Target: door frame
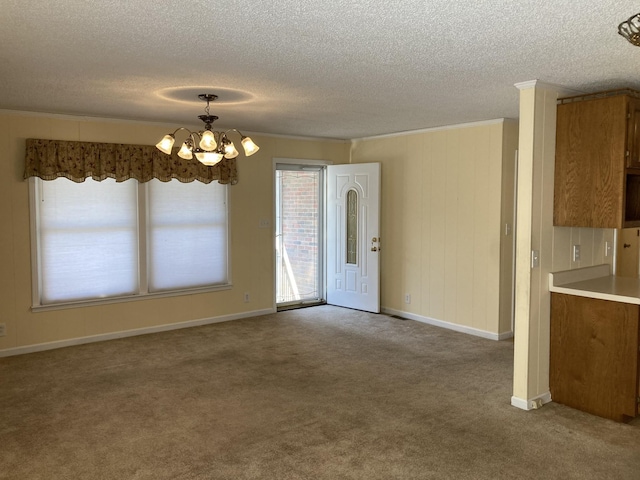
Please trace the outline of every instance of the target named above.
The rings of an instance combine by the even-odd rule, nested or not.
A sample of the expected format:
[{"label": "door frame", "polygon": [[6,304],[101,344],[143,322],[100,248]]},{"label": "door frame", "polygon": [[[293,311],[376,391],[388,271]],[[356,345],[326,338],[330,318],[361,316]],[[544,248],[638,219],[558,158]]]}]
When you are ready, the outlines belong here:
[{"label": "door frame", "polygon": [[[273,294],[273,309],[274,313],[278,309],[277,302],[276,287],[277,283],[276,224],[276,215],[277,211],[276,200],[276,172],[278,164],[320,167],[324,167],[335,164],[328,160],[317,160],[277,157],[272,157],[272,174],[271,178],[272,192],[272,213],[271,218],[273,219],[271,231],[271,237],[273,257],[273,283],[274,287]],[[323,216],[320,229],[320,243],[319,248],[321,258],[319,268],[322,275],[322,296],[326,301],[326,201],[319,205],[319,214]],[[324,192],[326,189],[326,168],[323,177],[323,183],[320,187]]]}]

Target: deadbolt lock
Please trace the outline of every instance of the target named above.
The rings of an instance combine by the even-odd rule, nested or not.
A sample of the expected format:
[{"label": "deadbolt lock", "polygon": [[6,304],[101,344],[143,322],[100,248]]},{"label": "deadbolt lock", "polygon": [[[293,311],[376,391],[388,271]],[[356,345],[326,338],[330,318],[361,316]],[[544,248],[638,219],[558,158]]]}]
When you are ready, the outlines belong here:
[{"label": "deadbolt lock", "polygon": [[380,238],[378,237],[372,237],[371,244],[371,250],[372,252],[376,252],[380,250],[380,248],[374,245],[376,243],[380,241]]}]

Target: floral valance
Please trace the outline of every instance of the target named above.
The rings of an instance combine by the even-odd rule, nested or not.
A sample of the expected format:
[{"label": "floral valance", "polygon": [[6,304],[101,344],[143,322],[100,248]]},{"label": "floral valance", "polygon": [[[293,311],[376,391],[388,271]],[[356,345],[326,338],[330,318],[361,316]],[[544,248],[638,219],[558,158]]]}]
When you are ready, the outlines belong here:
[{"label": "floral valance", "polygon": [[118,183],[132,178],[144,183],[154,178],[165,182],[175,178],[182,182],[191,182],[195,180],[205,183],[209,183],[216,180],[222,184],[234,184],[238,182],[237,164],[236,159],[224,159],[213,167],[205,166],[195,159],[187,160],[177,157],[177,148],[170,156],[161,152],[154,146],[32,139],[27,139],[24,178],[38,177],[44,180],[52,180],[59,177],[65,177],[76,182],[83,182],[87,177],[99,181],[113,177]]}]

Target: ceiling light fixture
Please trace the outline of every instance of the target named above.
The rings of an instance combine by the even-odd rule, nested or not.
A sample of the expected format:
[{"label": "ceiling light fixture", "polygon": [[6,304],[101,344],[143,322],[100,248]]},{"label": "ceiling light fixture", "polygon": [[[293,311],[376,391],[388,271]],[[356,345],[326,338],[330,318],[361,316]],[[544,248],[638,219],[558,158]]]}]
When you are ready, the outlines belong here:
[{"label": "ceiling light fixture", "polygon": [[627,21],[621,23],[618,27],[618,33],[626,39],[632,44],[636,46],[640,46],[640,13],[639,13],[629,18]]},{"label": "ceiling light fixture", "polygon": [[178,156],[184,159],[192,159],[194,155],[198,161],[208,166],[213,166],[225,158],[231,159],[237,157],[239,153],[232,141],[228,138],[228,134],[233,131],[240,135],[243,148],[246,156],[251,156],[260,149],[249,137],[243,135],[238,129],[230,129],[226,131],[211,131],[212,123],[219,118],[210,114],[210,103],[218,98],[216,94],[199,94],[199,98],[207,103],[205,109],[206,115],[201,115],[197,117],[205,123],[204,129],[198,132],[193,132],[183,127],[178,128],[171,134],[166,134],[156,146],[163,153],[170,155],[175,141],[175,134],[183,129],[188,135],[178,152]]}]

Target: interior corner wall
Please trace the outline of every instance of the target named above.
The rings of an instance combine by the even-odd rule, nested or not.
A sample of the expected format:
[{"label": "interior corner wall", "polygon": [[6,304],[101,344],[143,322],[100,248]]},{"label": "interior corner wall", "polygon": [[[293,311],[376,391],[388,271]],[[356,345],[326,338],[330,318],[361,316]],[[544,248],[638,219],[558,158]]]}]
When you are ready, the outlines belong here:
[{"label": "interior corner wall", "polygon": [[[511,326],[510,307],[502,312],[500,296],[511,298],[511,282],[501,282],[501,276],[512,274],[512,254],[507,253],[509,264],[502,261],[504,242],[502,226],[505,202],[513,210],[513,199],[503,199],[504,182],[513,183],[515,177],[504,178],[503,162],[513,160],[517,143],[517,125],[500,120],[479,124],[463,125],[400,135],[356,140],[351,145],[351,163],[378,162],[382,163],[381,220],[381,303],[384,311],[490,338],[502,338],[509,335]],[[501,320],[501,314],[509,317]]]},{"label": "interior corner wall", "polygon": [[[272,229],[259,228],[260,219],[268,219],[273,226],[273,157],[322,160],[344,163],[349,162],[349,142],[296,139],[271,136],[251,135],[260,146],[260,151],[251,157],[239,156],[239,184],[229,187],[231,275],[233,287],[227,290],[48,311],[31,312],[31,268],[28,182],[23,179],[25,138],[141,144],[152,145],[168,131],[173,131],[173,126],[151,125],[135,122],[90,120],[74,117],[12,112],[0,112],[0,270],[0,323],[6,323],[6,335],[0,338],[0,356],[84,341],[120,333],[158,329],[175,324],[248,316],[274,309],[274,246]],[[251,302],[243,302],[243,292],[250,292]]]}]

